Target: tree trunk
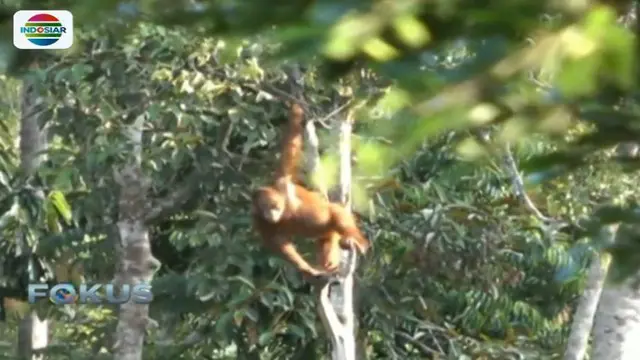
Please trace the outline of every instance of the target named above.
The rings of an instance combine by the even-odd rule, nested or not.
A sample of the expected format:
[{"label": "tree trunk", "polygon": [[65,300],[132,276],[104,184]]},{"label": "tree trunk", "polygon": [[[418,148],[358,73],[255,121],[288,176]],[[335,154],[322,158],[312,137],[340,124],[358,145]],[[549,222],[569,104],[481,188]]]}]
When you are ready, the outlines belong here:
[{"label": "tree trunk", "polygon": [[[572,326],[563,360],[583,360],[587,350],[589,337],[593,326],[593,322],[600,298],[611,258],[609,254],[595,254],[592,260],[592,263],[589,269],[587,283],[577,308],[573,316]],[[604,241],[608,243],[613,242],[617,230],[617,226],[609,226],[603,233]]]},{"label": "tree trunk", "polygon": [[[324,327],[331,340],[331,360],[356,360],[356,349],[355,332],[356,322],[353,305],[354,274],[357,261],[357,254],[355,249],[342,251],[342,258],[339,270],[320,291],[319,298],[319,310]],[[340,123],[339,132],[340,178],[338,199],[331,200],[342,203],[345,207],[350,208],[351,184],[351,142],[352,120],[350,113],[345,120]]]},{"label": "tree trunk", "polygon": [[[119,217],[117,225],[119,230],[120,240],[118,247],[120,259],[115,281],[117,285],[126,284],[135,285],[141,283],[150,283],[153,275],[157,267],[158,261],[152,256],[147,226],[145,224],[145,217],[149,206],[146,194],[148,186],[148,180],[144,177],[141,167],[141,144],[143,119],[141,115],[131,127],[129,137],[133,148],[131,161],[120,171],[114,174],[116,180],[120,186]],[[114,351],[114,360],[142,360],[142,355],[144,338],[149,320],[148,316],[149,304],[138,304],[130,301],[121,305],[116,329]]]},{"label": "tree trunk", "polygon": [[[20,167],[25,176],[34,174],[46,156],[42,153],[48,148],[48,137],[45,125],[50,113],[47,108],[36,84],[31,77],[26,77],[23,83],[21,98],[20,137],[19,145],[20,149]],[[44,356],[34,353],[48,347],[48,320],[40,320],[35,311],[31,313],[24,317],[19,325],[18,338],[18,347],[17,351],[19,359],[42,359]],[[32,250],[22,240],[22,236],[19,236],[18,244],[21,253],[28,253]],[[34,274],[30,273],[29,278],[30,282],[35,282]],[[33,269],[33,265],[29,263],[29,269]]]},{"label": "tree trunk", "polygon": [[603,290],[595,321],[591,360],[635,360],[640,358],[640,290],[635,286],[634,279],[631,278],[621,284],[606,284]]}]

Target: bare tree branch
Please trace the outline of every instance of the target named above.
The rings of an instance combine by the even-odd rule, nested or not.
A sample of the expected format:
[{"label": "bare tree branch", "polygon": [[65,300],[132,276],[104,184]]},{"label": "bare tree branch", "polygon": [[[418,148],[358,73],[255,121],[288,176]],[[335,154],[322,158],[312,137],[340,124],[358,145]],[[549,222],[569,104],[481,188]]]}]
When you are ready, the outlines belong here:
[{"label": "bare tree branch", "polygon": [[540,230],[550,239],[561,229],[569,226],[569,223],[564,221],[545,216],[537,208],[525,191],[524,182],[518,169],[509,144],[505,145],[505,151],[504,158],[506,167],[510,174],[513,186],[514,192],[519,199],[534,216],[543,223]]},{"label": "bare tree branch", "polygon": [[504,159],[507,170],[510,174],[515,195],[533,214],[538,219],[544,222],[550,222],[554,220],[542,214],[537,208],[526,192],[524,182],[521,176],[511,150],[510,144],[505,145],[505,152]]}]

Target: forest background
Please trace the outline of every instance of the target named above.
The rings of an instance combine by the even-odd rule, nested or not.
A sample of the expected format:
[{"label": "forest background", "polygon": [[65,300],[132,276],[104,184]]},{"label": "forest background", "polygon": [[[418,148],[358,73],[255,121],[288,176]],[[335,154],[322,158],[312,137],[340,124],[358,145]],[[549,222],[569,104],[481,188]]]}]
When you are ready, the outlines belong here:
[{"label": "forest background", "polygon": [[[640,261],[637,186],[639,50],[636,5],[633,1],[347,1],[179,1],[13,1],[3,1],[0,16],[0,95],[0,297],[1,303],[0,350],[7,359],[43,340],[17,340],[34,329],[34,314],[48,322],[47,359],[113,358],[111,349],[126,323],[111,306],[26,306],[24,288],[31,281],[108,282],[123,272],[115,265],[134,261],[122,249],[130,239],[151,242],[151,251],[142,260],[161,264],[153,276],[154,299],[144,345],[144,359],[313,359],[327,352],[313,292],[291,266],[265,252],[250,229],[249,192],[270,179],[289,100],[302,102],[319,135],[324,182],[334,185],[338,126],[345,119],[353,120],[353,206],[375,247],[360,263],[356,298],[360,355],[375,359],[552,359],[590,353],[591,359],[637,359],[632,335],[640,330],[640,323],[627,312],[640,310],[640,295],[634,287]],[[17,51],[11,41],[12,14],[17,9],[68,9],[75,15],[75,45],[66,51]],[[599,299],[591,347],[567,340],[578,325],[587,323],[587,339]],[[612,343],[605,337],[612,318],[628,316]],[[613,260],[606,286],[601,264],[608,265],[610,254]],[[140,228],[127,228],[136,216],[144,221]],[[575,312],[591,300],[593,312]]]}]

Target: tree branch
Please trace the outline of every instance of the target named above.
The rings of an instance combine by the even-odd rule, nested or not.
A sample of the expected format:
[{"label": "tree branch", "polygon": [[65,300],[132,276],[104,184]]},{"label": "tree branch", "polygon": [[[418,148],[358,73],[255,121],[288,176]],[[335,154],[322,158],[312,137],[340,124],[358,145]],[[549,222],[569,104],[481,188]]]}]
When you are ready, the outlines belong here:
[{"label": "tree branch", "polygon": [[355,360],[356,356],[355,333],[355,318],[353,308],[353,291],[354,281],[353,276],[357,262],[357,253],[352,244],[351,250],[343,251],[343,256],[338,273],[331,278],[322,288],[319,295],[319,310],[324,326],[331,338],[332,347],[331,360]]},{"label": "tree branch", "polygon": [[319,149],[319,141],[316,130],[315,125],[313,121],[307,120],[305,127],[305,142],[304,140],[305,147],[306,169],[312,184],[320,193],[324,195],[325,199],[328,199],[328,191],[326,183],[322,178],[323,170],[320,160]]},{"label": "tree branch", "polygon": [[538,219],[544,222],[550,222],[554,220],[542,214],[537,208],[526,192],[524,182],[521,176],[511,150],[510,144],[505,145],[505,151],[504,160],[507,170],[510,174],[511,179],[515,195],[527,208]]},{"label": "tree branch", "polygon": [[505,147],[504,159],[507,170],[510,174],[513,186],[514,192],[516,196],[536,218],[543,223],[541,230],[550,240],[557,231],[570,225],[570,223],[545,216],[541,213],[527,194],[525,190],[524,182],[518,169],[509,145],[508,143]]}]

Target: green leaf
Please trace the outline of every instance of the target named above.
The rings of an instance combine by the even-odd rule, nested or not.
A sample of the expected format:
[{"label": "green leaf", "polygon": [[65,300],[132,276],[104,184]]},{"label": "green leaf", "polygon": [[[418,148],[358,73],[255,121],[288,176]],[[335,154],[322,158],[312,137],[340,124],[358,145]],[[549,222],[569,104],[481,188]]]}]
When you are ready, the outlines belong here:
[{"label": "green leaf", "polygon": [[300,339],[304,339],[306,338],[306,334],[303,328],[294,324],[290,324],[287,329],[287,331],[295,336]]},{"label": "green leaf", "polygon": [[217,295],[219,294],[219,290],[215,288],[211,288],[209,284],[204,282],[197,284],[196,296],[197,296],[200,301],[204,302],[208,301],[212,299]]},{"label": "green leaf", "polygon": [[79,82],[83,80],[87,74],[88,74],[93,71],[93,67],[91,65],[87,64],[74,64],[71,68],[71,77],[73,82]]},{"label": "green leaf", "polygon": [[274,336],[275,335],[273,331],[264,331],[259,337],[258,342],[260,346],[264,346],[266,345],[273,340]]},{"label": "green leaf", "polygon": [[218,220],[218,216],[212,212],[199,209],[201,210],[198,210],[194,211],[194,215],[200,216],[204,218]]},{"label": "green leaf", "polygon": [[231,330],[231,325],[233,324],[234,316],[234,312],[227,312],[218,317],[215,324],[215,329],[216,333],[222,334],[226,334],[226,331]]},{"label": "green leaf", "polygon": [[242,283],[248,287],[252,290],[255,290],[255,285],[248,279],[244,277],[237,275],[239,276],[234,276],[229,278],[229,281],[237,281]]},{"label": "green leaf", "polygon": [[412,15],[406,14],[394,19],[393,24],[398,35],[406,44],[417,48],[426,44],[430,39],[430,35],[428,29]]},{"label": "green leaf", "polygon": [[54,182],[53,183],[55,188],[58,188],[66,190],[71,190],[73,172],[70,170],[61,170],[56,173]]},{"label": "green leaf", "polygon": [[54,233],[58,233],[62,230],[60,225],[58,221],[58,213],[56,212],[55,205],[51,202],[47,202],[45,206],[45,216],[48,230]]},{"label": "green leaf", "polygon": [[60,191],[55,190],[50,193],[48,197],[51,202],[60,215],[67,224],[70,224],[73,217],[71,207],[66,200],[64,194]]},{"label": "green leaf", "polygon": [[228,302],[228,306],[232,307],[242,305],[254,295],[252,292],[244,291],[238,291],[233,295],[231,300]]},{"label": "green leaf", "polygon": [[566,97],[570,98],[593,93],[597,87],[596,75],[600,64],[598,57],[592,56],[573,61],[564,66],[557,76],[556,80],[561,93]]}]

